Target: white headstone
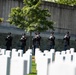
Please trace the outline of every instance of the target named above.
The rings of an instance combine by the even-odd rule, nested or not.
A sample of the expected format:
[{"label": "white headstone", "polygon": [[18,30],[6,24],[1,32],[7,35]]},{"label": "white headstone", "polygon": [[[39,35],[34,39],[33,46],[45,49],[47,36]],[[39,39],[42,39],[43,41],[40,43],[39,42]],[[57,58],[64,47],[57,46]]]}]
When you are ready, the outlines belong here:
[{"label": "white headstone", "polygon": [[24,60],[23,57],[17,57],[12,59],[11,60],[11,64],[10,71],[10,75],[27,75],[27,61]]},{"label": "white headstone", "polygon": [[9,50],[6,51],[6,56],[9,57],[11,57],[11,51]]},{"label": "white headstone", "polygon": [[57,51],[56,53],[55,51],[55,62],[57,63],[61,63],[62,62],[62,58],[60,52],[61,51]]},{"label": "white headstone", "polygon": [[75,62],[76,64],[76,52],[74,52],[73,57],[73,62]]},{"label": "white headstone", "polygon": [[51,63],[55,61],[55,49],[51,49],[50,51],[51,59]]},{"label": "white headstone", "polygon": [[0,58],[0,75],[11,75],[9,74],[10,70],[10,58],[5,55],[1,55]]},{"label": "white headstone", "polygon": [[67,63],[63,62],[65,63],[62,63],[58,64],[60,63],[55,63],[51,65],[50,72],[50,74],[48,75],[75,75],[75,67],[71,64],[73,63]]},{"label": "white headstone", "polygon": [[6,54],[6,49],[1,49],[1,54],[4,55]]},{"label": "white headstone", "polygon": [[50,62],[49,63],[49,58],[47,58],[47,57],[43,55],[42,57],[41,55],[39,62],[38,60],[37,67],[38,67],[37,70],[37,75],[48,75],[48,70],[49,72],[48,65]]},{"label": "white headstone", "polygon": [[17,49],[12,49],[12,58],[18,57],[18,53]]},{"label": "white headstone", "polygon": [[71,55],[70,50],[66,50],[66,54],[65,59],[66,62],[71,62]]},{"label": "white headstone", "polygon": [[32,54],[31,49],[28,49],[26,53],[23,54],[24,61],[25,60],[27,60],[27,74],[31,73],[32,63]]},{"label": "white headstone", "polygon": [[65,51],[61,51],[62,62],[63,61],[65,61],[65,55],[66,57]]},{"label": "white headstone", "polygon": [[18,52],[18,56],[21,57],[23,56],[23,50],[20,50],[19,48]]}]

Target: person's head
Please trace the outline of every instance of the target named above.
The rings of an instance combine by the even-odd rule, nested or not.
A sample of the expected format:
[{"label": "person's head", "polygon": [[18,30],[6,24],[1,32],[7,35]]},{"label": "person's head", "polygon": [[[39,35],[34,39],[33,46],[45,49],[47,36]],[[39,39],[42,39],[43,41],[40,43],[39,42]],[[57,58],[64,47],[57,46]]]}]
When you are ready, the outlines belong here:
[{"label": "person's head", "polygon": [[24,33],[23,35],[25,36],[27,34]]},{"label": "person's head", "polygon": [[27,34],[23,33],[22,36],[25,36]]},{"label": "person's head", "polygon": [[52,30],[51,35],[54,35],[54,32]]},{"label": "person's head", "polygon": [[69,35],[69,32],[65,33],[68,35]]},{"label": "person's head", "polygon": [[11,35],[11,32],[9,32],[8,35]]},{"label": "person's head", "polygon": [[37,32],[35,32],[35,35],[37,35]]},{"label": "person's head", "polygon": [[38,34],[39,36],[40,32],[38,32]]}]

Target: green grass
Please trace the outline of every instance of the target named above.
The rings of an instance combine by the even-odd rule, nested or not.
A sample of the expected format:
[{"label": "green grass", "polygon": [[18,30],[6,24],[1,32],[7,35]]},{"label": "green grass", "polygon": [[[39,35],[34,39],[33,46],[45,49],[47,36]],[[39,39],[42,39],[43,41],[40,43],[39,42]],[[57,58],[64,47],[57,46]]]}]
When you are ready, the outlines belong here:
[{"label": "green grass", "polygon": [[27,75],[37,75],[36,66],[35,62],[32,58],[32,72],[29,74]]}]

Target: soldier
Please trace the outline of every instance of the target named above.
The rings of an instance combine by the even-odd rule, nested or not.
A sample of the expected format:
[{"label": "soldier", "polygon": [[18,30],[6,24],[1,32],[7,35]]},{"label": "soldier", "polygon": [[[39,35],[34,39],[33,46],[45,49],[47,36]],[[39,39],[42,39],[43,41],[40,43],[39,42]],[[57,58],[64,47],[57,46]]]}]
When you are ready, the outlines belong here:
[{"label": "soldier", "polygon": [[70,37],[69,32],[67,32],[64,37],[63,39],[64,43],[64,50],[65,50],[69,49],[70,45]]},{"label": "soldier", "polygon": [[51,32],[51,34],[49,38],[48,39],[50,42],[50,49],[54,49],[55,43],[55,39],[54,32]]},{"label": "soldier", "polygon": [[11,45],[12,47],[12,43],[13,37],[11,35],[11,33],[8,33],[7,37],[5,38],[6,44],[6,50],[10,50]]},{"label": "soldier", "polygon": [[24,33],[21,38],[20,40],[21,44],[21,48],[23,51],[23,53],[25,53],[26,47],[26,42],[27,38],[25,33]]},{"label": "soldier", "polygon": [[33,40],[33,44],[34,56],[35,54],[35,50],[36,48],[40,48],[40,42],[41,38],[40,33],[35,33],[35,35],[32,40]]}]

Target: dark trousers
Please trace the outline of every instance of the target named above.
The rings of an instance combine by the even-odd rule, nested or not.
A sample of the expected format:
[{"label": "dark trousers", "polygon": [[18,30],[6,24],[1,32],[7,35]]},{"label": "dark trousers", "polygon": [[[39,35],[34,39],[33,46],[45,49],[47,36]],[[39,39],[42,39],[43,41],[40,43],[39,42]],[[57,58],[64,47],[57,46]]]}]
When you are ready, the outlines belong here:
[{"label": "dark trousers", "polygon": [[34,45],[33,48],[33,55],[35,55],[35,49],[40,47],[38,46],[40,45]]},{"label": "dark trousers", "polygon": [[64,50],[66,50],[70,48],[70,46],[68,45],[64,45]]},{"label": "dark trousers", "polygon": [[25,46],[21,46],[21,48],[23,51],[24,54],[25,52]]},{"label": "dark trousers", "polygon": [[10,47],[12,46],[6,46],[6,50],[10,50]]},{"label": "dark trousers", "polygon": [[50,49],[54,49],[54,45],[50,45]]}]

